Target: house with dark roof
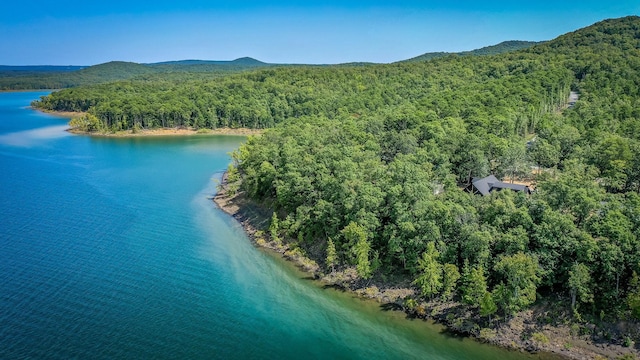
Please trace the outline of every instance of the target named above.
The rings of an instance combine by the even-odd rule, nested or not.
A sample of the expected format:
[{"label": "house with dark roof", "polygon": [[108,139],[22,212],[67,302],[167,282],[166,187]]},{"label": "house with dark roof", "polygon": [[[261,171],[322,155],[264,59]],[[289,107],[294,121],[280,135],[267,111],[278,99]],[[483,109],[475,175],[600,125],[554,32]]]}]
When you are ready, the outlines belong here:
[{"label": "house with dark roof", "polygon": [[480,194],[484,196],[490,195],[493,191],[500,191],[504,189],[508,189],[514,191],[523,192],[526,194],[530,194],[531,190],[528,186],[524,185],[508,183],[500,181],[494,175],[490,175],[484,178],[473,178],[471,184],[469,188],[470,192],[476,194]]}]

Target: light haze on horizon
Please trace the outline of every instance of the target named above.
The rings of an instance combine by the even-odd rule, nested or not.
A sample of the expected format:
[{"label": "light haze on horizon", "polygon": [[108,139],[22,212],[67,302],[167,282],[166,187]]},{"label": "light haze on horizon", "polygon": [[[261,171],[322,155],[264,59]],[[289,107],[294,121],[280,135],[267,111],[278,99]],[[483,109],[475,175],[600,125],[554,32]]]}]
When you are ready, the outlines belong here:
[{"label": "light haze on horizon", "polygon": [[463,0],[454,2],[444,1],[325,1],[321,2],[248,0],[243,2],[198,0],[181,3],[163,0],[152,2],[116,0],[98,3],[70,0],[54,1],[15,2],[3,5],[0,15],[0,65],[91,65],[117,60],[144,63],[189,59],[214,60],[230,60],[246,56],[270,63],[332,64],[350,62],[368,62],[387,63],[411,58],[427,52],[456,52],[476,49],[509,40],[544,41],[606,19],[640,14],[640,2],[627,0],[615,1],[543,1],[531,2],[498,1],[484,2]]}]

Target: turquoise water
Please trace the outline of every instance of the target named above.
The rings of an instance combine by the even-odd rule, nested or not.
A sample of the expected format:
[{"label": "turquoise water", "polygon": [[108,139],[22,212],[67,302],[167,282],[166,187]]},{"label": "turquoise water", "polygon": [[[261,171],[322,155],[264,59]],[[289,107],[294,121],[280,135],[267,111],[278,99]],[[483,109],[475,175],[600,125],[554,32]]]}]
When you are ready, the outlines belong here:
[{"label": "turquoise water", "polygon": [[252,247],[239,225],[210,202],[216,183],[229,161],[228,152],[236,148],[244,138],[227,136],[111,139],[76,136],[64,132],[66,120],[32,111],[25,106],[45,92],[0,93],[0,359],[42,358],[141,359],[303,359],[517,359],[525,356],[442,334],[442,329],[421,321],[407,321],[401,313],[381,311],[378,305],[356,299],[347,294],[325,290],[285,264]]}]

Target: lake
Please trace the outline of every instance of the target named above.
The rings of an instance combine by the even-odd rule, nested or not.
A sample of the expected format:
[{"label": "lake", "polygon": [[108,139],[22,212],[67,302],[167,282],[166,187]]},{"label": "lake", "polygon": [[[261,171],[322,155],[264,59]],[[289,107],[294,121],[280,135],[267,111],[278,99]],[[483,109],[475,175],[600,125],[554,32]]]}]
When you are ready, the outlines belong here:
[{"label": "lake", "polygon": [[233,151],[245,138],[230,136],[212,136],[133,138],[96,138],[68,134],[65,120],[28,109],[29,102],[48,92],[0,92],[0,359],[44,358],[51,359],[87,358],[96,359],[442,359],[520,359],[533,357],[446,335],[441,327],[419,320],[409,321],[402,313],[382,311],[376,303],[355,299],[352,295],[322,288],[291,266],[252,246],[237,222],[217,208],[210,199]]}]

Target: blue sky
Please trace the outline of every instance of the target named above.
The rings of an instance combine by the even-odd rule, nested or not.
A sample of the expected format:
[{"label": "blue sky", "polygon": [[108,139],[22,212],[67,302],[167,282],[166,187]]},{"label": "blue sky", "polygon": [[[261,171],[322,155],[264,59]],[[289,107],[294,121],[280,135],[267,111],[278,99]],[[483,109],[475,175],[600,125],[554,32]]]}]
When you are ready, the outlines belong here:
[{"label": "blue sky", "polygon": [[256,0],[234,1],[167,1],[109,0],[96,2],[63,0],[53,1],[17,1],[7,0],[0,8],[0,65],[91,65],[114,60],[131,61],[143,63],[187,59],[228,60],[246,56],[273,63],[304,63],[321,64],[359,61],[392,62],[434,51],[464,51],[498,43],[507,40],[547,40],[604,19],[640,14],[640,0],[601,1],[517,1],[402,1],[260,1]]}]

